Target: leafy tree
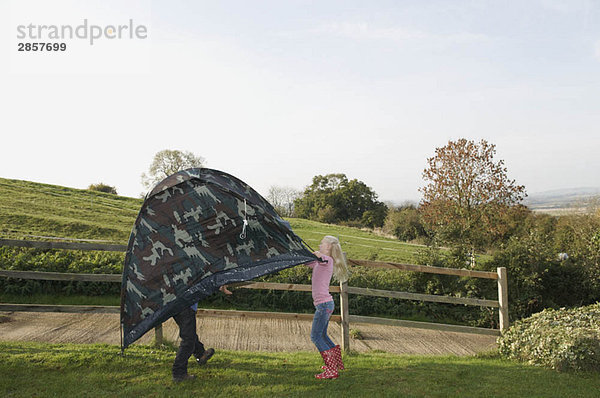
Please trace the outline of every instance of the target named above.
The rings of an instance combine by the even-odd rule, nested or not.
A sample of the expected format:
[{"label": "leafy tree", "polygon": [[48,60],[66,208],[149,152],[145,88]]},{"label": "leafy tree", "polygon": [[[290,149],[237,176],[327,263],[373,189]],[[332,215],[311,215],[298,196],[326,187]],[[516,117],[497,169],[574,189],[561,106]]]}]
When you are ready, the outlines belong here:
[{"label": "leafy tree", "polygon": [[150,166],[147,174],[143,173],[141,177],[142,179],[142,183],[147,189],[151,189],[154,185],[170,175],[189,168],[194,168],[203,167],[205,163],[205,159],[195,155],[191,152],[187,151],[171,150],[163,150],[156,153]]},{"label": "leafy tree", "polygon": [[100,184],[93,184],[89,185],[88,190],[100,191],[101,192],[109,193],[117,195],[118,194],[116,188],[103,183],[98,183]]},{"label": "leafy tree", "polygon": [[365,226],[371,228],[382,227],[385,221],[387,215],[388,209],[384,203],[378,202],[374,207],[374,209],[365,211],[361,218],[361,223]]},{"label": "leafy tree", "polygon": [[478,143],[463,139],[456,141],[449,141],[447,145],[436,149],[436,155],[427,160],[428,167],[423,171],[423,177],[427,184],[419,190],[423,193],[421,209],[427,227],[444,241],[465,244],[474,247],[482,247],[488,245],[506,232],[505,218],[510,209],[516,205],[526,196],[524,186],[516,185],[514,180],[508,180],[507,171],[502,160],[495,162],[494,157],[496,152],[495,145],[482,140]]},{"label": "leafy tree", "polygon": [[382,226],[387,212],[387,206],[377,200],[377,194],[364,183],[355,179],[349,181],[345,174],[329,174],[324,176],[320,175],[313,177],[313,184],[306,188],[302,196],[295,200],[295,212],[298,217],[316,220],[323,222],[334,223],[348,221],[359,221],[368,226]]},{"label": "leafy tree", "polygon": [[384,227],[384,232],[392,234],[401,240],[410,241],[420,237],[426,236],[426,232],[423,223],[421,215],[418,210],[413,204],[389,211],[385,220]]}]

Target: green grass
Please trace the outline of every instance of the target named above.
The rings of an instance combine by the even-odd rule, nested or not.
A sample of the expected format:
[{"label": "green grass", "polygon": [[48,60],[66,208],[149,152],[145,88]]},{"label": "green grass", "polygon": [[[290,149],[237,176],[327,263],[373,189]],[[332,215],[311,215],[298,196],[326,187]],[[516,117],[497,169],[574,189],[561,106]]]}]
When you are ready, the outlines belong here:
[{"label": "green grass", "polygon": [[14,236],[35,235],[93,239],[100,239],[126,243],[134,221],[141,206],[142,200],[93,191],[76,189],[18,180],[0,179],[0,231],[3,235]]},{"label": "green grass", "polygon": [[319,355],[315,352],[277,353],[218,351],[210,362],[201,368],[190,362],[190,373],[196,375],[197,380],[176,384],[171,381],[170,369],[174,356],[173,348],[133,345],[121,357],[118,346],[0,342],[0,395],[4,397],[39,396],[149,396],[154,397],[211,396],[288,396],[317,397],[326,396],[482,397],[597,397],[600,389],[600,375],[587,373],[576,374],[562,373],[490,357],[456,357],[402,356],[383,353],[353,354],[344,358],[347,368],[337,380],[317,380],[313,377],[321,364]]},{"label": "green grass", "polygon": [[[127,244],[130,232],[143,201],[139,199],[125,197],[94,191],[69,188],[20,180],[12,180],[0,178],[0,237],[32,239],[28,235],[107,240],[116,243]],[[290,222],[294,231],[311,246],[316,250],[323,236],[327,234],[339,237],[349,258],[411,263],[415,261],[415,256],[422,247],[379,236],[373,233],[355,228],[332,225],[301,219],[291,218]]]},{"label": "green grass", "polygon": [[414,263],[418,251],[424,248],[423,246],[402,242],[396,239],[391,239],[376,235],[374,233],[356,228],[321,223],[303,219],[293,219],[288,219],[294,231],[312,247],[316,250],[323,236],[330,235],[338,237],[344,250],[347,254],[348,258],[384,261],[407,263]]}]

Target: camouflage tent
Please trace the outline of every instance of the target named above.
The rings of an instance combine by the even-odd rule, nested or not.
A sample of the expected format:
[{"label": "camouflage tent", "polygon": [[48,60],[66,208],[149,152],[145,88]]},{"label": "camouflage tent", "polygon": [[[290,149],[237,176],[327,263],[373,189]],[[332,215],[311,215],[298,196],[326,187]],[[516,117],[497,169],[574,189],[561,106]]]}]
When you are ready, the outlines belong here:
[{"label": "camouflage tent", "polygon": [[229,283],[245,281],[293,266],[315,260],[315,256],[303,246],[300,238],[293,233],[288,223],[279,217],[271,205],[248,185],[231,175],[213,169],[201,168],[178,172],[159,183],[146,197],[133,228],[128,245],[123,272],[121,295],[121,322],[123,329],[123,349],[131,344],[152,328]]}]

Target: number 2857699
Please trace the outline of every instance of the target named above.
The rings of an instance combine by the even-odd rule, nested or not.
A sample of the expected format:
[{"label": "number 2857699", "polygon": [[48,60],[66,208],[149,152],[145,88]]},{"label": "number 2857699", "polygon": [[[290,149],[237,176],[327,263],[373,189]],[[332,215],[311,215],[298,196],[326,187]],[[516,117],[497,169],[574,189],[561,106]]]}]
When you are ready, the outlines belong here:
[{"label": "number 2857699", "polygon": [[18,43],[18,51],[35,52],[41,52],[46,51],[44,52],[61,51],[66,51],[67,46],[66,43],[42,43],[44,42],[36,43],[24,43],[20,42],[22,43]]}]

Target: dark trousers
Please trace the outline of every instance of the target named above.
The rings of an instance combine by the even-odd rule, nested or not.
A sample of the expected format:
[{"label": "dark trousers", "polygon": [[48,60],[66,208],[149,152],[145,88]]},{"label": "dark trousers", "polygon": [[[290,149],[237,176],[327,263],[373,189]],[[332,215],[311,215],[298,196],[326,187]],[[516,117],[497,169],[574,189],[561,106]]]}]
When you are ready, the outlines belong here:
[{"label": "dark trousers", "polygon": [[198,359],[205,351],[203,344],[199,340],[196,331],[196,311],[190,308],[187,308],[173,317],[178,326],[180,331],[179,334],[181,341],[173,366],[172,371],[173,376],[182,376],[187,374],[187,367],[189,358],[192,354]]}]

